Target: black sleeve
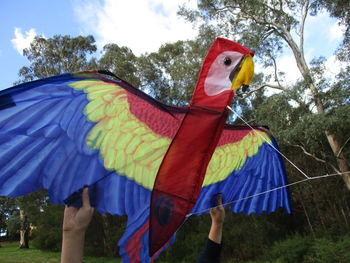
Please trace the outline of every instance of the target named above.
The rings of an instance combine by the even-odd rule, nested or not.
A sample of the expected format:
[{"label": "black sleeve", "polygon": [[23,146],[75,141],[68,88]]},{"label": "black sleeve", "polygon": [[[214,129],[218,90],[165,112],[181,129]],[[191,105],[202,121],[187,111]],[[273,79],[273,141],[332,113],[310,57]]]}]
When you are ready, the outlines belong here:
[{"label": "black sleeve", "polygon": [[197,263],[219,263],[220,261],[220,256],[222,245],[223,244],[219,244],[212,241],[208,238],[203,249],[198,258]]}]

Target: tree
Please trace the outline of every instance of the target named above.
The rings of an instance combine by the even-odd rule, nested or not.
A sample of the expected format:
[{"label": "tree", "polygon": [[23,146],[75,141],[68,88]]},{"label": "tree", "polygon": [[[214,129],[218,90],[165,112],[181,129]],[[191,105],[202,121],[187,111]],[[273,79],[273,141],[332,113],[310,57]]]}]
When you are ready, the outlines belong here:
[{"label": "tree", "polygon": [[52,38],[47,39],[41,36],[37,36],[33,41],[28,49],[24,49],[23,54],[31,63],[31,65],[27,67],[22,67],[19,72],[21,78],[19,82],[24,82],[69,72],[73,72],[92,69],[96,68],[96,60],[93,58],[88,61],[88,56],[96,51],[97,49],[94,43],[95,39],[91,36],[84,37],[80,36],[73,38],[66,36],[57,35]]},{"label": "tree", "polygon": [[157,52],[141,55],[138,61],[138,74],[141,81],[141,88],[157,99],[167,104],[177,106],[183,106],[189,103],[192,96],[193,91],[195,87],[202,61],[212,41],[212,37],[208,37],[207,31],[203,30],[196,40],[186,41],[178,41],[174,43],[167,43],[162,45]]},{"label": "tree", "polygon": [[19,197],[16,200],[16,204],[19,216],[19,223],[20,243],[19,248],[29,248],[29,240],[31,229],[31,225],[33,224],[36,226],[40,217],[41,212],[45,212],[49,204],[48,203],[47,192],[43,190],[37,191],[25,196]]},{"label": "tree", "polygon": [[136,76],[137,70],[136,66],[137,62],[137,58],[129,48],[125,47],[120,47],[116,44],[106,44],[103,49],[103,56],[99,59],[98,63],[100,68],[111,71],[113,73],[118,77],[128,82],[136,87],[140,87],[140,79]]},{"label": "tree", "polygon": [[[15,209],[15,202],[13,199],[4,197],[0,197],[0,234],[2,234],[6,233],[7,237],[9,234],[8,228],[9,228],[8,224],[8,220],[11,215]],[[1,243],[0,246],[1,248]]]},{"label": "tree", "polygon": [[[282,91],[282,96],[287,98],[284,103],[294,103],[296,108],[306,111],[308,116],[299,116],[301,122],[311,118],[320,120],[317,129],[321,130],[333,155],[331,159],[325,160],[305,147],[308,143],[296,144],[303,152],[326,164],[330,165],[337,173],[341,174],[347,187],[350,191],[350,174],[344,174],[349,171],[349,167],[344,149],[349,140],[341,138],[345,131],[336,130],[334,126],[334,112],[339,110],[343,112],[344,110],[330,105],[332,100],[327,97],[327,89],[339,87],[340,82],[329,84],[322,72],[323,60],[315,60],[310,64],[306,62],[304,48],[304,32],[305,22],[312,9],[317,1],[304,0],[300,1],[271,0],[250,0],[244,1],[234,0],[230,1],[222,0],[200,0],[198,4],[198,10],[189,10],[183,5],[178,12],[192,22],[205,21],[203,22],[215,21],[215,26],[220,34],[239,37],[241,42],[254,50],[264,66],[275,66],[275,74],[265,76],[266,83],[259,86],[256,90],[266,87],[274,88]],[[304,89],[290,88],[282,85],[280,81],[275,58],[283,49],[285,45],[293,54],[298,68],[302,76],[302,81],[297,84]],[[349,100],[347,95],[344,99],[346,103],[344,107],[348,108]],[[304,100],[308,93],[312,94],[310,100]],[[268,82],[272,77],[276,83]],[[343,85],[342,90],[348,90]]]}]

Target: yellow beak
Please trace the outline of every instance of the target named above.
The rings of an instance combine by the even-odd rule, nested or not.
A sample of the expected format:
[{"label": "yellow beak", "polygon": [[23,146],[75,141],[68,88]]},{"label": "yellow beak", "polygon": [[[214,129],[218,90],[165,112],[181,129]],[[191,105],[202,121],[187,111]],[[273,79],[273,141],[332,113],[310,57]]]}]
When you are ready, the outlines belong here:
[{"label": "yellow beak", "polygon": [[231,88],[233,90],[235,90],[239,88],[244,85],[250,85],[251,81],[253,77],[254,71],[254,63],[251,55],[246,55],[241,63],[240,69],[235,77],[234,77]]}]

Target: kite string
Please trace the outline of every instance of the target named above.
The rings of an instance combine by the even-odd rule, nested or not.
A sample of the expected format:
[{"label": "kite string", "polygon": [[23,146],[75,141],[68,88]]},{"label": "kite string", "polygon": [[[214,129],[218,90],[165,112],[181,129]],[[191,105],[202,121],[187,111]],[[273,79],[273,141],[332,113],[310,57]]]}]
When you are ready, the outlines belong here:
[{"label": "kite string", "polygon": [[[226,205],[234,203],[248,199],[261,195],[274,191],[291,186],[307,181],[316,179],[323,178],[345,174],[350,174],[350,171],[346,172],[330,174],[326,174],[319,176],[311,177],[300,180],[283,186],[278,187],[268,190],[252,195],[225,203],[222,205]],[[186,215],[187,218],[191,216],[192,215],[201,214],[201,213],[209,211],[210,209],[220,207],[218,206],[214,206],[216,207],[212,207],[202,210]]]},{"label": "kite string", "polygon": [[281,152],[273,145],[262,135],[260,133],[256,132],[256,129],[255,129],[247,122],[240,116],[229,106],[227,106],[227,110],[228,109],[233,113],[249,127],[259,136],[265,141],[276,151],[282,156],[293,166],[302,174],[308,179],[312,178],[311,177],[307,175],[296,165],[290,160]]}]

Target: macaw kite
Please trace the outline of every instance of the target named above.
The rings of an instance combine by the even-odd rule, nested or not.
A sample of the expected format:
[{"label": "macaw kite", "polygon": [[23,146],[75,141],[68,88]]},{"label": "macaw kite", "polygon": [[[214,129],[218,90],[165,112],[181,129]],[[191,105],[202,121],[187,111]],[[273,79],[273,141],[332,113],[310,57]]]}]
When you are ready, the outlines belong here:
[{"label": "macaw kite", "polygon": [[[125,233],[119,242],[120,252],[124,262],[151,262],[174,240],[175,234],[189,213],[201,213],[212,206],[212,197],[220,192],[225,202],[239,201],[231,204],[232,211],[250,213],[272,212],[281,207],[290,212],[289,200],[284,165],[279,154],[270,145],[278,146],[268,131],[258,127],[254,130],[243,126],[226,125],[227,108],[233,97],[233,90],[249,84],[253,74],[252,51],[234,42],[219,38],[212,45],[204,61],[192,99],[188,107],[177,108],[164,105],[120,79],[113,79],[101,71],[89,71],[65,74],[18,85],[0,92],[0,196],[18,197],[40,189],[47,189],[51,201],[56,204],[81,205],[81,189],[88,185],[92,205],[101,213],[128,215],[128,223]],[[262,195],[255,194],[270,191]],[[268,190],[283,187],[274,191]],[[248,199],[243,198],[256,195]]]}]

